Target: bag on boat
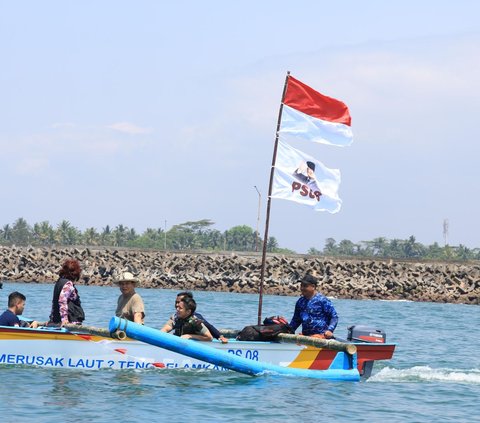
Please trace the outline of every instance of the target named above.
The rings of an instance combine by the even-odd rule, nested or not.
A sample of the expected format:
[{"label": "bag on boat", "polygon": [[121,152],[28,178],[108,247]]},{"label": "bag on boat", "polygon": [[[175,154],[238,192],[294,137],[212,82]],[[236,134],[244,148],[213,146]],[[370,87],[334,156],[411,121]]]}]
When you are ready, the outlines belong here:
[{"label": "bag on boat", "polygon": [[274,340],[277,335],[281,333],[293,333],[286,319],[280,316],[275,316],[264,319],[263,325],[253,325],[244,327],[238,334],[236,339],[242,341],[270,341]]},{"label": "bag on boat", "polygon": [[78,322],[82,323],[85,319],[85,314],[83,309],[81,305],[79,298],[78,301],[74,302],[75,301],[69,301],[68,304],[68,316],[69,322]]},{"label": "bag on boat", "polygon": [[272,316],[264,319],[263,324],[266,325],[272,325],[276,324],[279,325],[283,325],[288,326],[289,330],[290,328],[288,321],[282,316]]}]

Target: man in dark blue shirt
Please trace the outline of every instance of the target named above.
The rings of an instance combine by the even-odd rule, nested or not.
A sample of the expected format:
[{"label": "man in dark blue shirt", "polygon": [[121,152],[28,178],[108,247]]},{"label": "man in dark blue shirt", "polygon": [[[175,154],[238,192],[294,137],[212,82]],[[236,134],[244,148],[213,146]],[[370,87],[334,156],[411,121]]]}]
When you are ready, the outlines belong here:
[{"label": "man in dark blue shirt", "polygon": [[338,324],[338,315],[331,301],[320,293],[316,292],[316,288],[318,284],[318,279],[308,273],[300,280],[302,296],[296,302],[294,314],[290,323],[293,332],[302,324],[302,334],[308,336],[320,336],[328,339],[333,337],[333,332]]},{"label": "man in dark blue shirt", "polygon": [[38,322],[34,321],[29,323],[22,321],[21,322],[17,315],[22,315],[25,307],[26,297],[22,294],[16,291],[10,294],[8,298],[8,309],[4,313],[0,315],[0,326],[22,326],[35,328],[38,327]]}]

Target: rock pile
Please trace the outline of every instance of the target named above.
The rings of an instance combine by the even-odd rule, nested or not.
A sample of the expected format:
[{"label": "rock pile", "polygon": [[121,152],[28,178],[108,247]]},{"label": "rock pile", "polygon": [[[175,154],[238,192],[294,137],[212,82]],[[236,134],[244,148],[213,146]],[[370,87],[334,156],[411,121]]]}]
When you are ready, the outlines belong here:
[{"label": "rock pile", "polygon": [[[0,280],[51,283],[57,279],[57,274],[63,261],[68,258],[77,258],[82,264],[82,280],[85,284],[100,285],[111,285],[115,274],[123,270],[130,270],[140,278],[143,287],[183,290],[198,290],[249,293],[257,293],[259,288],[261,258],[257,255],[188,253],[118,249],[5,247],[0,247]],[[340,259],[322,257],[270,255],[267,260],[264,282],[264,293],[278,295],[299,295],[297,279],[306,272],[316,273],[322,281],[319,290],[326,295],[339,298],[360,299],[385,299],[480,304],[480,263],[451,263]]]}]

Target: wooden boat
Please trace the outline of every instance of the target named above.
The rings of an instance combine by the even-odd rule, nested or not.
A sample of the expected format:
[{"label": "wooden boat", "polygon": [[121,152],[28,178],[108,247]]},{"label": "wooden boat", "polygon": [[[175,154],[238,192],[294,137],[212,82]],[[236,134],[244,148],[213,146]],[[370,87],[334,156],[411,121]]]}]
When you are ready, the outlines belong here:
[{"label": "wooden boat", "polygon": [[[147,369],[151,368],[174,369],[206,369],[222,371],[228,370],[225,366],[216,364],[130,338],[120,339],[113,339],[106,329],[94,331],[85,329],[73,330],[62,328],[40,327],[36,329],[15,327],[0,327],[0,365],[34,366],[88,370],[109,369]],[[195,344],[206,344],[211,348],[227,354],[260,363],[265,363],[291,369],[300,369],[324,372],[334,369],[353,370],[359,376],[366,379],[371,375],[373,363],[378,360],[387,360],[393,357],[395,344],[382,343],[357,340],[350,343],[356,346],[357,352],[351,356],[345,352],[298,343],[274,342],[253,342],[230,339],[227,345],[215,340],[211,343],[189,342]]]}]

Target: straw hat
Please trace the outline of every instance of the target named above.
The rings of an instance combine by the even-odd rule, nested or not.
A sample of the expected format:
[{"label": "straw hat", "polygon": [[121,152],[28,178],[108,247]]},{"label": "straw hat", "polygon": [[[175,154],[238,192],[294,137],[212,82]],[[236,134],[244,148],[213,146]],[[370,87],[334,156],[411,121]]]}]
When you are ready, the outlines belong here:
[{"label": "straw hat", "polygon": [[115,284],[119,284],[121,282],[131,282],[135,284],[139,283],[139,280],[130,272],[121,272],[117,278],[114,281]]}]

